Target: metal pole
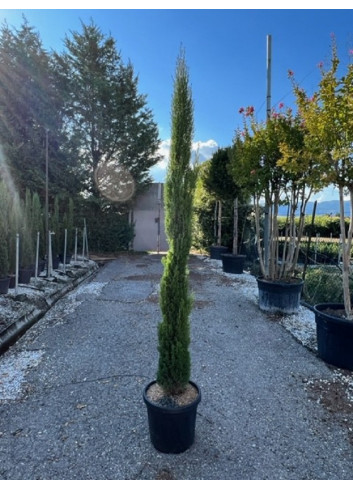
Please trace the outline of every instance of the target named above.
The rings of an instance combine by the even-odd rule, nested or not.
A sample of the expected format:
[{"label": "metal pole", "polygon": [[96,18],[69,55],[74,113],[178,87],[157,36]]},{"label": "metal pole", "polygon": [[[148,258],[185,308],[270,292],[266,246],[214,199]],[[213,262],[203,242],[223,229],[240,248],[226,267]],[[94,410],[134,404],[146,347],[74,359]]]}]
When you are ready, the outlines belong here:
[{"label": "metal pole", "polygon": [[46,129],[46,148],[45,155],[46,169],[45,192],[45,226],[46,240],[46,244],[47,268],[47,274],[48,278],[50,276],[49,271],[49,252],[50,240],[49,235],[50,237],[49,230],[49,208],[48,185],[49,180],[48,163],[48,129]]},{"label": "metal pole", "polygon": [[85,246],[86,242],[85,239],[85,219],[84,221],[83,233],[82,240],[83,238],[82,249],[82,259],[84,262],[85,256]]},{"label": "metal pole", "polygon": [[271,35],[267,35],[267,94],[266,98],[267,106],[266,115],[267,113],[267,119],[269,119],[271,115],[271,80],[272,58],[272,39]]},{"label": "metal pole", "polygon": [[67,229],[65,229],[64,234],[65,232],[64,241],[64,253],[63,264],[63,268],[64,274],[66,271],[66,260],[67,244]]},{"label": "metal pole", "polygon": [[161,183],[159,183],[158,186],[157,204],[158,208],[157,225],[157,252],[159,255],[160,251],[160,229],[161,209]]},{"label": "metal pole", "polygon": [[51,277],[53,264],[52,263],[52,250],[51,241],[51,237],[53,233],[49,231],[48,236],[48,251],[49,249],[48,257],[47,276],[47,277]]},{"label": "metal pole", "polygon": [[[267,94],[266,98],[267,106],[266,114],[267,116],[267,120],[269,120],[271,115],[271,78],[272,50],[272,40],[271,35],[267,35]],[[264,213],[265,211],[264,222],[264,261],[265,271],[267,275],[269,271],[269,215],[270,215],[268,202],[265,202],[265,206]]]},{"label": "metal pole", "polygon": [[15,293],[17,296],[18,291],[18,287],[19,271],[19,235],[17,232],[16,237],[16,260],[15,279]]},{"label": "metal pole", "polygon": [[89,256],[88,239],[88,235],[87,231],[86,220],[85,221],[85,238],[86,246],[87,260],[89,260]]},{"label": "metal pole", "polygon": [[78,235],[78,230],[76,226],[75,233],[75,248],[74,259],[76,263],[77,260],[77,251]]},{"label": "metal pole", "polygon": [[39,247],[40,233],[38,230],[37,235],[36,252],[35,272],[35,279],[39,278],[38,277],[38,272],[39,254]]}]

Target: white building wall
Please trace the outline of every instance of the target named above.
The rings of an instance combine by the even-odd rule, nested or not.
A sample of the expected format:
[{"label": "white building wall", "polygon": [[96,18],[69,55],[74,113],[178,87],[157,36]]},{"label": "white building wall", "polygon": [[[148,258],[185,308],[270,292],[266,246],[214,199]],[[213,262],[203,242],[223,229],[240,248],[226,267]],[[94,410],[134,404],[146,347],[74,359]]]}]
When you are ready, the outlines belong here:
[{"label": "white building wall", "polygon": [[163,183],[153,183],[146,192],[137,198],[133,211],[132,219],[135,225],[135,235],[132,246],[134,251],[156,251],[164,252],[168,250],[168,246],[165,234],[164,219],[163,190]]}]

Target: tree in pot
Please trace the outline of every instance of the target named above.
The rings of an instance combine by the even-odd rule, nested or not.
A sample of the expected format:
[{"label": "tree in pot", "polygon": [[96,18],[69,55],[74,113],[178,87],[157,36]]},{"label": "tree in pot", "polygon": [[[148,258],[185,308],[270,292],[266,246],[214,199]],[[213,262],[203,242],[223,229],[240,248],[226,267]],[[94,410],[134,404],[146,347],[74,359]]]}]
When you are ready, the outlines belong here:
[{"label": "tree in pot", "polygon": [[[313,191],[321,188],[322,184],[316,162],[312,158],[305,145],[305,129],[301,116],[292,114],[291,109],[286,110],[281,103],[278,111],[274,111],[264,124],[256,121],[253,106],[241,110],[244,115],[244,130],[236,133],[234,145],[236,155],[233,161],[233,173],[240,185],[245,185],[253,193],[254,213],[260,273],[258,279],[260,308],[265,311],[276,311],[284,313],[294,313],[298,311],[303,282],[299,277],[297,265],[304,226],[306,206]],[[284,235],[280,236],[278,224],[278,216],[280,205],[286,204],[288,208]],[[268,213],[264,217],[264,226],[262,226],[261,218],[264,203]],[[299,212],[298,221],[295,215]]]},{"label": "tree in pot", "polygon": [[219,259],[222,259],[223,271],[231,273],[242,273],[245,259],[245,255],[238,254],[239,242],[238,224],[239,220],[239,203],[243,206],[246,202],[245,189],[241,189],[229,173],[229,169],[231,157],[231,148],[219,148],[211,159],[205,179],[205,185],[209,192],[216,198],[217,202],[231,203],[233,210],[233,221],[232,252],[230,253],[228,247],[223,247],[219,253]]},{"label": "tree in pot", "polygon": [[164,269],[160,286],[160,302],[162,317],[158,331],[159,349],[159,358],[157,380],[150,383],[144,390],[144,400],[147,406],[151,440],[156,449],[163,452],[178,453],[186,450],[193,442],[197,407],[201,397],[200,390],[196,384],[190,381],[191,364],[189,351],[190,335],[189,317],[192,305],[192,298],[189,291],[188,276],[188,261],[192,237],[192,222],[193,200],[197,176],[197,168],[190,165],[193,130],[193,105],[189,83],[188,71],[183,52],[178,56],[172,106],[172,129],[170,158],[165,185],[165,222],[169,248],[163,263]]},{"label": "tree in pot", "polygon": [[0,294],[7,294],[9,286],[10,280],[8,276],[9,268],[8,245],[8,212],[9,196],[6,188],[3,182],[0,182]]},{"label": "tree in pot", "polygon": [[[306,133],[305,137],[307,146],[318,163],[320,176],[325,185],[332,185],[338,189],[340,206],[341,257],[342,261],[341,272],[344,303],[340,304],[335,303],[319,304],[314,307],[317,327],[318,354],[324,361],[339,367],[353,370],[353,313],[350,288],[351,272],[351,257],[353,226],[353,156],[352,152],[353,138],[352,110],[353,98],[352,90],[353,74],[353,63],[349,62],[345,76],[338,74],[340,63],[334,39],[333,38],[330,69],[325,70],[323,65],[320,65],[321,77],[318,90],[309,98],[305,92],[294,80],[294,74],[290,71],[290,76],[293,82],[297,103],[305,121]],[[344,199],[349,195],[350,209],[349,223],[348,230],[345,224]]]},{"label": "tree in pot", "polygon": [[34,276],[35,266],[35,242],[33,230],[32,197],[30,189],[26,189],[25,198],[23,205],[22,221],[21,225],[20,240],[20,258],[19,279],[19,283],[28,284],[32,276]]}]

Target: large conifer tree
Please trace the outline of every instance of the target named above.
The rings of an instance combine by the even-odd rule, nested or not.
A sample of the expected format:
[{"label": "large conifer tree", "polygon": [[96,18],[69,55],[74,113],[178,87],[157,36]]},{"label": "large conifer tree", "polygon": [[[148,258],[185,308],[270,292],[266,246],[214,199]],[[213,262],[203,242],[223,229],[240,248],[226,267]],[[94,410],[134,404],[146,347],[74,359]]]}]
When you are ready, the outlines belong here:
[{"label": "large conifer tree", "polygon": [[62,150],[64,143],[61,130],[61,102],[56,89],[51,63],[51,57],[43,48],[39,34],[24,20],[19,29],[11,29],[5,22],[0,28],[0,143],[7,164],[18,189],[24,198],[26,187],[32,191],[37,191],[43,198],[45,190],[45,171],[46,161],[45,157],[46,131],[48,131],[50,165],[49,170],[50,190],[56,192],[74,188],[69,161]]},{"label": "large conifer tree", "polygon": [[131,64],[124,65],[113,38],[109,36],[105,36],[95,24],[88,25],[82,24],[82,32],[73,32],[71,37],[66,37],[64,53],[55,57],[57,75],[65,101],[66,128],[73,145],[80,148],[80,161],[81,177],[85,190],[92,194],[98,194],[94,182],[94,172],[99,164],[113,160],[127,168],[134,178],[137,187],[150,182],[148,175],[149,168],[158,161],[157,151],[159,146],[158,129],[146,104],[146,97],[138,93],[138,81]]}]

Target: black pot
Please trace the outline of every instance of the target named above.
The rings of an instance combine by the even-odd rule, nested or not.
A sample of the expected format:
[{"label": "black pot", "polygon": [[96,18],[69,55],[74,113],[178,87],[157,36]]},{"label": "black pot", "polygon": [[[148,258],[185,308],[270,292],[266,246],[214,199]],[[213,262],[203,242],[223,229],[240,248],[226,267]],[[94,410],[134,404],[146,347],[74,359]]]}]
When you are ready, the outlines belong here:
[{"label": "black pot", "polygon": [[228,252],[228,248],[224,246],[212,245],[210,248],[210,258],[213,259],[221,260],[221,254],[227,253]]},{"label": "black pot", "polygon": [[327,363],[343,369],[353,370],[353,321],[349,320],[330,314],[329,310],[344,310],[344,305],[335,303],[323,303],[314,306],[316,326],[317,338],[318,356]]},{"label": "black pot", "polygon": [[[68,254],[67,252],[66,257],[65,264],[70,264],[72,256],[72,254]],[[60,254],[59,257],[61,263],[64,263],[64,255],[62,254]]]},{"label": "black pot", "polygon": [[59,256],[53,256],[52,259],[52,266],[53,270],[59,269],[60,264],[60,260]]},{"label": "black pot", "polygon": [[292,314],[297,313],[300,305],[300,299],[304,281],[300,280],[300,279],[288,281],[272,281],[261,278],[257,279],[259,294],[259,306],[261,310],[268,312],[278,312],[286,314]]},{"label": "black pot", "polygon": [[150,438],[153,445],[158,451],[165,453],[181,453],[188,449],[194,441],[197,407],[201,399],[201,392],[198,386],[190,380],[190,384],[194,386],[198,391],[198,396],[191,404],[179,407],[170,407],[159,405],[150,401],[147,395],[148,388],[156,382],[154,381],[146,386],[143,392],[143,399],[147,407]]},{"label": "black pot", "polygon": [[30,282],[31,277],[34,276],[34,268],[32,267],[28,267],[30,268],[21,268],[19,271],[19,273],[18,282],[22,284],[29,284]]},{"label": "black pot", "polygon": [[9,277],[10,281],[9,284],[9,288],[15,288],[16,282],[16,276],[13,274],[12,273]]},{"label": "black pot", "polygon": [[44,271],[45,269],[46,264],[46,260],[40,259],[38,262],[38,272],[40,273]]},{"label": "black pot", "polygon": [[243,273],[245,258],[247,257],[244,255],[236,255],[228,253],[224,254],[221,254],[221,255],[223,270],[226,273],[237,274],[241,274]]},{"label": "black pot", "polygon": [[7,294],[9,289],[10,277],[4,277],[0,278],[0,294]]}]

